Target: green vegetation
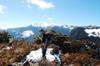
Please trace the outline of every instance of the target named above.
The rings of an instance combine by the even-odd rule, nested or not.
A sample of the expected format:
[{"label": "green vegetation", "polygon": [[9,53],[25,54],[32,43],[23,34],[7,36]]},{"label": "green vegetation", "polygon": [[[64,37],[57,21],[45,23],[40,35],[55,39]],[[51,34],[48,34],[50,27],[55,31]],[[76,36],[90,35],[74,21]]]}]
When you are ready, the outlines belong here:
[{"label": "green vegetation", "polygon": [[[74,66],[87,66],[91,65],[90,66],[94,64],[95,66],[99,66],[100,64],[100,62],[98,61],[100,57],[100,51],[98,45],[94,42],[90,40],[86,39],[76,40],[78,39],[73,39],[72,37],[58,33],[52,30],[49,30],[47,31],[50,37],[51,38],[49,47],[52,47],[52,44],[59,46],[62,52],[61,58],[62,60],[62,66],[67,65],[74,64]],[[42,40],[40,35],[38,35],[34,38],[32,42],[28,42],[23,40],[20,41],[16,40],[10,36],[8,32],[4,32],[0,33],[0,43],[1,41],[0,46],[0,65],[2,66],[6,66],[13,63],[18,62],[26,56],[31,50],[35,50],[41,47],[41,42]],[[6,49],[4,49],[8,47],[8,45],[6,45],[6,43],[11,44],[10,47],[12,47],[12,48],[8,50]],[[48,61],[44,62],[42,61],[40,62],[42,66],[44,64],[47,64],[48,63],[49,65]],[[55,66],[55,62],[51,62],[53,63],[50,65],[54,66],[53,65]],[[43,62],[43,64],[42,63]]]},{"label": "green vegetation", "polygon": [[11,38],[11,34],[10,36],[9,33],[5,31],[1,32],[0,33],[0,43],[4,42],[8,43],[10,38]]}]

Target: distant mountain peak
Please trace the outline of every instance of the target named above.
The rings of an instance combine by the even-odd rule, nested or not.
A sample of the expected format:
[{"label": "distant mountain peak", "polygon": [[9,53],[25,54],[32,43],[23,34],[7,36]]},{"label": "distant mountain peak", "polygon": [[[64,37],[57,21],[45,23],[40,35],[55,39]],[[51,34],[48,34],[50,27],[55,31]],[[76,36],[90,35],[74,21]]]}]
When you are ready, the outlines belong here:
[{"label": "distant mountain peak", "polygon": [[45,22],[43,23],[36,23],[32,24],[32,26],[37,27],[46,27],[44,28],[48,27],[59,26],[61,26],[53,23],[49,23]]},{"label": "distant mountain peak", "polygon": [[39,27],[45,27],[52,26],[52,24],[46,23],[36,23],[32,24],[32,26]]}]

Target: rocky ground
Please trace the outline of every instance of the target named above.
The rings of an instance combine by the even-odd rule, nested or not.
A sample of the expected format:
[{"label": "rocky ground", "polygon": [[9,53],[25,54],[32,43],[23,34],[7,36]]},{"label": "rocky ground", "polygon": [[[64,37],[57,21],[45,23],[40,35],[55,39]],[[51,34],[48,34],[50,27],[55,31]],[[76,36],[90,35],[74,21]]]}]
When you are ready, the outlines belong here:
[{"label": "rocky ground", "polygon": [[[31,42],[30,44],[30,42],[22,41],[17,41],[12,44],[8,44],[4,43],[0,44],[0,66],[60,66],[56,64],[60,64],[56,61],[53,61],[51,62],[47,60],[43,60],[36,62],[31,61],[29,62],[25,61],[27,62],[24,61],[27,59],[25,59],[26,57],[30,52],[31,51],[39,49],[41,45],[37,45]],[[72,53],[62,53],[61,55],[61,59],[60,57],[61,61],[61,66],[100,66],[100,61],[96,59],[97,58],[91,56],[91,54],[84,52],[74,52],[76,53],[70,52]],[[51,47],[53,46],[49,46],[49,48]],[[25,64],[23,63],[25,62]]]}]

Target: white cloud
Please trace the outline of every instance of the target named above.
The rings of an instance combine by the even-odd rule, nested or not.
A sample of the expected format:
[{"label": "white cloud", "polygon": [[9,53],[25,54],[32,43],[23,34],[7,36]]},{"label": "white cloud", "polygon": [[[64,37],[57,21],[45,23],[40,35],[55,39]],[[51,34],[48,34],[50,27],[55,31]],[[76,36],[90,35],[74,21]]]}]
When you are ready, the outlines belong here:
[{"label": "white cloud", "polygon": [[5,14],[5,8],[7,8],[3,5],[0,5],[0,13],[1,15]]},{"label": "white cloud", "polygon": [[[42,9],[47,9],[55,7],[54,6],[54,4],[50,2],[46,2],[45,0],[27,0],[28,6],[29,8],[31,5],[35,5]],[[29,7],[29,5],[30,5],[30,6]]]}]

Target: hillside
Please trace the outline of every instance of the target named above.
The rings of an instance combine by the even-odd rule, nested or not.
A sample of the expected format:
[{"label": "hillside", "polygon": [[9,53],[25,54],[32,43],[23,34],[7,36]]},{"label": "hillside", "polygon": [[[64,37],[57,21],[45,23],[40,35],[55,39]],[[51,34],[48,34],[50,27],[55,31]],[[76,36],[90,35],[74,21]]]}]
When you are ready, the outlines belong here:
[{"label": "hillside", "polygon": [[[59,46],[61,51],[61,54],[59,58],[60,58],[61,62],[61,66],[67,66],[65,65],[74,66],[80,66],[84,65],[87,66],[91,65],[98,66],[100,65],[100,51],[98,45],[99,44],[97,44],[93,41],[86,39],[77,40],[72,38],[69,36],[64,35],[60,33],[56,32],[53,31],[51,36],[53,36],[52,39],[52,40],[49,46],[48,47],[47,56],[47,60],[41,60],[41,42],[40,42],[39,39],[36,39],[37,37],[31,42],[29,42],[25,40],[15,40],[12,42],[11,43],[7,42],[1,42],[0,45],[0,66],[18,66],[16,65],[25,66],[29,66],[27,65],[34,66],[56,66],[59,64],[56,60],[55,62],[55,57],[50,53],[55,46]],[[38,40],[40,43],[37,44],[36,40],[37,42]],[[36,41],[34,41],[35,39]]]}]

